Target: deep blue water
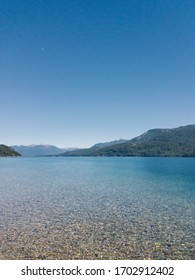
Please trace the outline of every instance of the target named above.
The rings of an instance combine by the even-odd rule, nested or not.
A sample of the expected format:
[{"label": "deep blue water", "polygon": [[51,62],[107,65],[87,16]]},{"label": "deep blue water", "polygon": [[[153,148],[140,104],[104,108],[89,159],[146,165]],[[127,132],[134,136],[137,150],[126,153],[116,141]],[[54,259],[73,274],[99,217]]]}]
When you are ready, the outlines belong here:
[{"label": "deep blue water", "polygon": [[195,158],[132,158],[80,157],[76,158],[50,157],[38,157],[36,158],[0,158],[0,258],[17,259],[76,259],[170,259],[195,259],[194,243],[195,239]]}]

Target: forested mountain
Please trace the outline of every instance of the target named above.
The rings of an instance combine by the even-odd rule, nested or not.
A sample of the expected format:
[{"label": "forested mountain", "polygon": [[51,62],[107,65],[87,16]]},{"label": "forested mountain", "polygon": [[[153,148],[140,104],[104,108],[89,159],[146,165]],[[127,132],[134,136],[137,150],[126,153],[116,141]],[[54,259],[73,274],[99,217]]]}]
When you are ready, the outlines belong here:
[{"label": "forested mountain", "polygon": [[171,129],[152,129],[141,135],[123,143],[104,147],[99,147],[95,145],[88,149],[76,150],[72,152],[67,152],[62,155],[67,156],[146,156],[175,157],[195,157],[195,125],[189,125]]},{"label": "forested mountain", "polygon": [[0,146],[0,157],[13,156],[19,156],[21,155],[12,148],[2,144]]},{"label": "forested mountain", "polygon": [[94,149],[94,147],[97,148],[103,148],[109,146],[115,145],[118,144],[122,144],[130,140],[120,139],[119,140],[115,140],[110,142],[98,143],[93,146]]}]

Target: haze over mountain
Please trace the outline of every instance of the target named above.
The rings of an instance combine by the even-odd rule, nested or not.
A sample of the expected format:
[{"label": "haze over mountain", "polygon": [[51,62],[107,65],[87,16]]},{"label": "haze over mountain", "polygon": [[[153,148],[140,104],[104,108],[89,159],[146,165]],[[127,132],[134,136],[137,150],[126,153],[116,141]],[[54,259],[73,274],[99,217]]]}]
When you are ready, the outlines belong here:
[{"label": "haze over mountain", "polygon": [[12,148],[2,144],[0,146],[0,157],[15,156],[19,156],[21,155]]},{"label": "haze over mountain", "polygon": [[71,151],[78,148],[60,148],[53,145],[45,145],[42,144],[38,145],[30,145],[26,146],[24,145],[18,146],[16,145],[11,147],[23,156],[40,156],[55,155],[60,154],[66,151]]},{"label": "haze over mountain", "polygon": [[103,146],[95,145],[90,148],[77,150],[70,152],[66,152],[61,155],[64,156],[154,156],[169,157],[173,156],[190,157],[195,157],[195,125],[188,125],[180,127],[171,129],[152,129],[141,135],[123,143],[113,145],[109,145]]}]

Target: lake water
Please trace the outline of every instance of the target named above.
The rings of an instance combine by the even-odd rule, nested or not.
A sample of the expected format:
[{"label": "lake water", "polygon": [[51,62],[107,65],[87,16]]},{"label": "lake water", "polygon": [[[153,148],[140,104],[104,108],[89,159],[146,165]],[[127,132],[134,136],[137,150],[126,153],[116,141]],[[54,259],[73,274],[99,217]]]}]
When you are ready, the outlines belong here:
[{"label": "lake water", "polygon": [[121,158],[91,157],[87,158],[81,157],[76,158],[52,157],[39,157],[37,158],[0,158],[0,259],[195,259],[195,158]]}]

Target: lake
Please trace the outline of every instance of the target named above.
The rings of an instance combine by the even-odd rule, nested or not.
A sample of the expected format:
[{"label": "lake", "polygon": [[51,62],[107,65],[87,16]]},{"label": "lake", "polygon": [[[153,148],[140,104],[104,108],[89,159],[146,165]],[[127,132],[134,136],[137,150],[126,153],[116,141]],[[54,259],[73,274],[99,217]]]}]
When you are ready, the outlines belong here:
[{"label": "lake", "polygon": [[195,259],[195,158],[173,158],[85,157],[42,157],[24,158],[0,158],[0,259]]}]

